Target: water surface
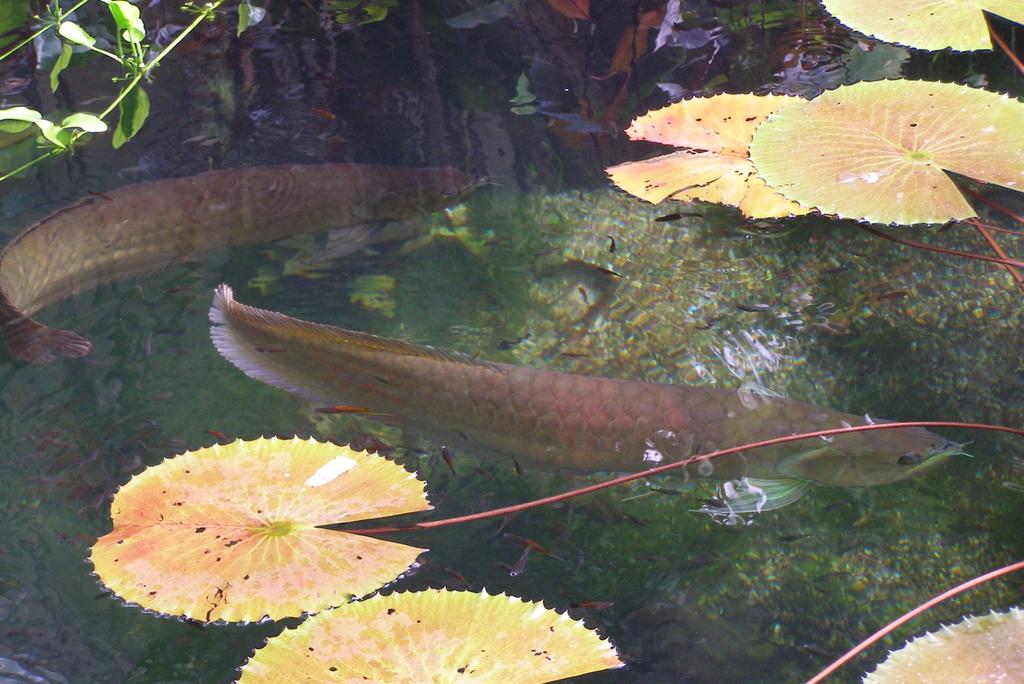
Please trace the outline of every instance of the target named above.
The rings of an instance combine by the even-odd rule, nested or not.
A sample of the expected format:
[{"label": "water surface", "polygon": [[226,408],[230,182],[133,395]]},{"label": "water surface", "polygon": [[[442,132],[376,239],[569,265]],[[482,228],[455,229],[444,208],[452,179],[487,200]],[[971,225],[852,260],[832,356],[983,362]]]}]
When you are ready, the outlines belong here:
[{"label": "water surface", "polygon": [[[438,444],[350,418],[329,420],[283,393],[247,378],[219,357],[209,342],[206,314],[213,286],[226,281],[244,302],[310,319],[502,360],[626,378],[737,387],[752,382],[788,397],[874,417],[1024,423],[1024,375],[1020,295],[1006,274],[985,264],[945,258],[878,241],[850,224],[817,218],[753,226],[732,210],[701,205],[652,207],[611,188],[602,171],[609,164],[653,155],[653,146],[628,143],[621,131],[632,117],[681,96],[754,91],[812,95],[842,82],[898,76],[962,81],[1022,96],[1024,83],[1000,54],[915,53],[850,33],[812,3],[688,3],[676,44],[654,51],[654,29],[627,61],[615,56],[638,16],[664,3],[592,2],[592,21],[568,19],[543,0],[504,3],[467,22],[464,13],[490,3],[410,0],[369,24],[329,0],[272,4],[267,20],[235,38],[233,10],[204,27],[169,58],[149,87],[153,113],[140,137],[114,152],[105,136],[4,185],[0,209],[7,236],[73,199],[133,182],[249,165],[351,161],[413,166],[452,165],[494,181],[457,210],[421,219],[430,239],[319,263],[317,273],[293,267],[322,253],[324,238],[214,252],[198,262],[84,294],[40,314],[48,324],[75,329],[94,341],[91,356],[43,366],[0,357],[0,534],[0,680],[23,682],[222,682],[280,624],[202,627],[147,614],[104,593],[84,560],[94,539],[108,530],[109,499],[132,475],[174,453],[212,444],[212,431],[232,436],[310,434],[345,441],[375,435],[388,444],[422,449],[395,453],[425,476],[441,517],[528,500],[590,481],[484,461],[471,451],[457,454],[454,476],[436,456]],[[923,479],[864,490],[818,488],[791,506],[728,527],[693,511],[715,490],[652,480],[501,521],[406,536],[429,550],[422,568],[400,585],[502,590],[568,609],[612,638],[629,664],[627,669],[580,679],[596,682],[779,682],[805,679],[875,628],[958,581],[1020,558],[1024,550],[1023,446],[1009,439],[944,432],[971,445],[972,454]],[[55,98],[30,49],[0,64],[5,105],[92,110],[112,94],[108,75],[95,59],[76,59]],[[1024,583],[1011,577],[934,610],[888,644],[963,614],[1020,603]],[[984,253],[986,245],[964,227],[914,229],[912,238]],[[144,7],[147,25],[172,31],[186,21],[171,2]],[[508,575],[522,551],[504,533],[535,539],[553,553],[531,555],[525,574]],[[885,653],[879,646],[836,678],[851,682]],[[1021,214],[1020,195],[997,196]],[[693,213],[665,223],[654,219],[679,210]],[[1020,256],[1021,240],[1004,242]]]}]

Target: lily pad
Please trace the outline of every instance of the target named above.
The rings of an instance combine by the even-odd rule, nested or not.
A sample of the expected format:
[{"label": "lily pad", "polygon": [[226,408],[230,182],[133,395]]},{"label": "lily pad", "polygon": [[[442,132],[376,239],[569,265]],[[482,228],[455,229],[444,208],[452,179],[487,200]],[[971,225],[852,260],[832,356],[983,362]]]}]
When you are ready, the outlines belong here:
[{"label": "lily pad", "polygon": [[733,205],[750,218],[773,218],[802,214],[808,211],[770,189],[758,176],[748,154],[749,143],[756,127],[772,113],[788,104],[805,102],[799,98],[787,96],[726,95],[681,101],[636,119],[626,132],[631,138],[682,147],[686,150],[638,162],[631,162],[611,167],[605,170],[614,183],[627,192],[652,203],[657,203],[669,198],[681,201],[704,201]]},{"label": "lily pad", "polygon": [[801,107],[781,108],[756,130],[751,146],[751,160],[768,185],[801,205],[841,217],[888,224],[942,223],[975,216],[972,208],[943,170],[1016,189],[1024,188],[1024,137],[1021,133],[1024,104],[1004,95],[960,85],[925,81],[892,80],[858,83],[829,90]]},{"label": "lily pad", "polygon": [[926,682],[930,684],[959,684],[967,682],[1017,682],[1024,671],[1024,611],[1013,607],[1007,612],[965,618],[962,622],[912,640],[894,652],[873,672],[864,677],[865,684],[894,684],[912,682]]},{"label": "lily pad", "polygon": [[612,645],[579,622],[537,603],[513,597],[446,590],[429,590],[420,592],[380,595],[323,613],[271,639],[241,669],[241,684],[283,681],[340,682],[368,681],[395,684],[471,681],[477,684],[540,683],[622,666]]},{"label": "lily pad", "polygon": [[1024,23],[1024,3],[1019,0],[822,0],[826,9],[842,23],[862,33],[886,41],[926,50],[940,50],[948,48],[959,51],[984,50],[993,49],[983,11],[1019,23]]},{"label": "lily pad", "polygon": [[423,550],[383,540],[323,529],[318,526],[428,510],[423,483],[399,465],[375,455],[316,440],[264,438],[204,448],[169,459],[136,476],[116,493],[110,509],[114,530],[97,540],[90,557],[102,582],[119,597],[153,611],[205,621],[253,621],[265,618],[277,619],[322,610],[376,590],[408,569]]}]

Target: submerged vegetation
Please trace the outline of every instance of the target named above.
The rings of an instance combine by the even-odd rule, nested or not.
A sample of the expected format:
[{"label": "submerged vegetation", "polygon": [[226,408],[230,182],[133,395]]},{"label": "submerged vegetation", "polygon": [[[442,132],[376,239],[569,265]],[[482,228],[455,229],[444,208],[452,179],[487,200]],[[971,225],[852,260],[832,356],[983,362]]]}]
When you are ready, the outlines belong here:
[{"label": "submerged vegetation", "polygon": [[[560,0],[133,3],[113,0],[0,8],[0,167],[5,218],[31,213],[0,254],[0,326],[13,356],[4,370],[8,457],[12,555],[0,611],[15,624],[57,624],[135,655],[43,657],[34,627],[7,635],[38,663],[0,650],[0,669],[59,682],[46,668],[90,662],[87,679],[221,681],[254,648],[235,676],[252,683],[300,673],[312,680],[545,682],[592,673],[593,680],[797,681],[822,668],[815,683],[940,599],[1021,569],[1020,492],[1024,487],[1021,321],[1024,149],[1018,5],[1010,1],[782,3]],[[968,646],[983,671],[1017,671],[1024,646],[1018,609],[961,630],[1002,639],[991,650]],[[25,578],[54,533],[77,555],[88,542],[95,575],[120,601],[97,601],[81,567]],[[1019,601],[1019,580],[1012,576],[939,614],[946,619]],[[269,305],[245,306],[221,285],[205,328],[209,286],[222,280],[250,285]],[[936,590],[969,580],[886,627],[838,661],[842,649]],[[44,623],[35,598],[36,582],[59,597],[60,619]],[[878,681],[919,647],[947,648],[926,636],[895,655],[867,680]],[[897,48],[999,50],[970,59]],[[437,508],[433,520],[379,521]],[[875,651],[838,677],[873,668]],[[661,157],[644,141],[682,149]]]}]

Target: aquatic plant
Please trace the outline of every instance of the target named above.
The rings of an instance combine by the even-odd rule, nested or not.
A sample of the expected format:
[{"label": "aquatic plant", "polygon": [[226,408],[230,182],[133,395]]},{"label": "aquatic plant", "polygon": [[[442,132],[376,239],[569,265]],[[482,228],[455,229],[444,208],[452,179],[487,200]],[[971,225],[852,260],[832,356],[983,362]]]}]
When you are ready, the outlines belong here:
[{"label": "aquatic plant", "polygon": [[325,529],[321,525],[429,510],[422,482],[403,468],[379,456],[316,440],[270,438],[219,444],[172,458],[139,474],[117,492],[111,504],[112,531],[100,538],[93,547],[90,559],[100,580],[119,597],[149,610],[204,621],[257,621],[266,617],[277,619],[322,610],[375,590],[409,569],[423,549]]},{"label": "aquatic plant", "polygon": [[[52,91],[58,91],[60,74],[71,64],[75,48],[82,48],[103,56],[119,65],[122,73],[116,80],[125,82],[111,102],[99,113],[75,112],[56,121],[46,117],[37,110],[21,106],[0,109],[0,131],[16,133],[34,126],[38,129],[45,153],[0,176],[0,181],[20,174],[44,160],[70,151],[89,134],[102,133],[108,130],[107,118],[116,110],[120,113],[112,134],[112,145],[116,149],[135,136],[149,117],[149,98],[141,83],[152,78],[152,72],[174,49],[204,21],[211,20],[225,0],[212,0],[203,4],[185,3],[182,9],[195,15],[194,19],[154,56],[148,56],[154,46],[146,42],[147,30],[137,6],[125,0],[99,0],[106,5],[114,25],[115,45],[104,45],[70,17],[90,0],[80,0],[67,10],[61,10],[59,2],[53,2],[51,15],[44,20],[41,28],[0,55],[3,60],[49,31],[54,30],[61,39],[61,50],[50,71],[50,86]],[[239,5],[239,32],[259,21],[264,14],[246,0]]]},{"label": "aquatic plant", "polygon": [[748,218],[774,218],[803,214],[809,211],[771,189],[757,173],[749,155],[749,144],[756,128],[774,112],[801,99],[793,97],[770,95],[723,95],[685,100],[651,112],[634,120],[626,132],[632,140],[642,140],[685,148],[681,151],[638,162],[630,162],[610,167],[606,171],[613,182],[627,192],[653,204],[669,199],[681,201],[708,201],[736,206]]},{"label": "aquatic plant", "polygon": [[1024,103],[983,90],[958,85],[920,81],[896,80],[857,83],[828,91],[810,101],[773,96],[725,95],[687,100],[637,118],[627,131],[631,138],[687,147],[691,150],[607,168],[608,175],[619,187],[654,204],[665,199],[712,201],[736,206],[749,218],[781,217],[815,211],[840,217],[890,224],[940,223],[977,216],[945,171],[1015,188],[1024,176],[1024,144],[1015,125],[1024,118]]},{"label": "aquatic plant", "polygon": [[1024,6],[1017,0],[821,0],[826,9],[840,21],[853,29],[882,40],[925,50],[941,50],[947,48],[960,51],[992,49],[985,12],[1019,23],[1024,23]]},{"label": "aquatic plant", "polygon": [[755,131],[750,147],[750,160],[769,186],[801,205],[830,215],[885,224],[941,223],[973,217],[977,215],[945,171],[1016,189],[1024,182],[1024,144],[1019,125],[1024,118],[1024,103],[996,93],[960,85],[922,81],[892,80],[857,83],[827,91],[814,99],[778,109]]},{"label": "aquatic plant", "polygon": [[427,681],[457,681],[464,677],[478,683],[542,683],[623,666],[611,644],[576,620],[543,605],[511,596],[442,589],[379,595],[322,613],[271,639],[242,666],[239,683],[277,682],[283,676],[311,681],[356,680],[409,684]]},{"label": "aquatic plant", "polygon": [[508,596],[442,591],[394,594],[346,604],[352,598],[373,592],[408,569],[423,549],[329,529],[323,526],[430,509],[422,482],[403,468],[380,456],[312,440],[274,438],[215,445],[168,459],[136,476],[116,493],[110,508],[114,529],[95,543],[90,558],[101,581],[120,598],[146,609],[198,621],[252,621],[293,617],[343,605],[270,640],[242,669],[242,681],[277,681],[283,672],[303,672],[318,681],[324,671],[391,682],[417,682],[430,675],[470,674],[480,681],[521,681],[544,682],[622,665],[611,645],[579,622],[536,603]]}]

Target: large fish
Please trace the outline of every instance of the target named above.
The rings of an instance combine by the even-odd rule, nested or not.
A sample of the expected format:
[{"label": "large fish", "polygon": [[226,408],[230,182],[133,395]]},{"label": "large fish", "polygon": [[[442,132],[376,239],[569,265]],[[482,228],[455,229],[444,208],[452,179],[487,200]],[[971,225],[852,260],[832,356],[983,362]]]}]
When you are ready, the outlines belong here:
[{"label": "large fish", "polygon": [[479,183],[455,168],[407,168],[350,164],[326,164],[259,167],[214,171],[190,177],[144,182],[97,194],[55,212],[17,234],[0,253],[0,327],[15,357],[34,362],[51,361],[56,354],[75,357],[89,353],[91,346],[87,340],[71,331],[49,328],[31,318],[39,309],[100,285],[159,270],[213,248],[275,240],[337,228],[358,226],[367,232],[352,236],[354,245],[374,240],[369,231],[382,222],[403,219],[455,203]]},{"label": "large fish", "polygon": [[[865,423],[865,418],[780,398],[744,398],[735,391],[604,378],[485,361],[400,341],[304,321],[237,302],[225,284],[216,289],[210,314],[212,340],[219,353],[248,375],[313,401],[360,406],[375,414],[385,414],[430,435],[513,456],[547,467],[581,472],[612,471],[635,472],[662,462],[716,449],[791,434]],[[920,428],[854,433],[769,447],[693,465],[691,475],[741,481],[732,487],[732,511],[767,510],[797,499],[810,482],[840,486],[881,485],[924,473],[959,451],[961,446]]]}]

